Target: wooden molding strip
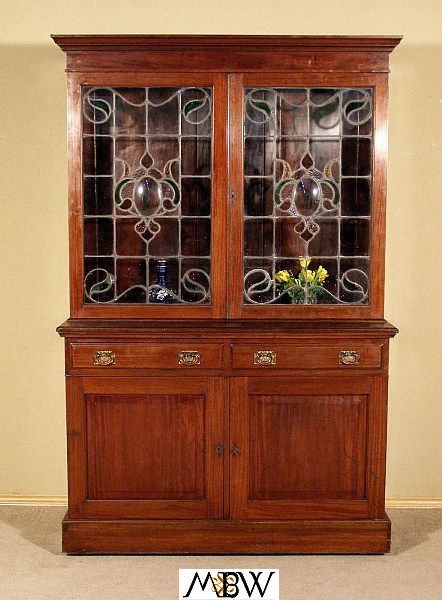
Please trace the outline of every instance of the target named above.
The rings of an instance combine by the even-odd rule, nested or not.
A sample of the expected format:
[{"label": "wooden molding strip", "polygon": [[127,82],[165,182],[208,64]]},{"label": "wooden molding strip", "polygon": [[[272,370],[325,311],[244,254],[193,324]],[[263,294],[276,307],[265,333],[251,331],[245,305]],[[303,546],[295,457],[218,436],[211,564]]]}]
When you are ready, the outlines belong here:
[{"label": "wooden molding strip", "polygon": [[53,496],[33,496],[11,495],[13,496],[0,495],[0,505],[18,505],[41,506],[67,506],[67,496],[63,495]]},{"label": "wooden molding strip", "polygon": [[128,35],[52,35],[53,40],[63,50],[69,52],[75,51],[96,50],[102,51],[139,49],[160,52],[165,49],[190,48],[198,47],[198,52],[202,49],[225,48],[250,48],[254,49],[258,47],[271,48],[288,48],[300,51],[309,50],[346,51],[365,50],[375,52],[391,52],[398,44],[403,37],[399,35],[395,36],[314,36],[301,35],[299,36],[281,35]]},{"label": "wooden molding strip", "polygon": [[391,497],[386,499],[386,507],[389,508],[437,508],[442,506],[442,498],[420,497]]},{"label": "wooden molding strip", "polygon": [[[28,496],[14,495],[10,496],[4,495],[0,495],[0,505],[17,505],[40,506],[67,506],[67,496],[62,495],[54,496]],[[442,506],[442,498],[420,497],[391,497],[386,499],[386,508],[437,508]]]}]

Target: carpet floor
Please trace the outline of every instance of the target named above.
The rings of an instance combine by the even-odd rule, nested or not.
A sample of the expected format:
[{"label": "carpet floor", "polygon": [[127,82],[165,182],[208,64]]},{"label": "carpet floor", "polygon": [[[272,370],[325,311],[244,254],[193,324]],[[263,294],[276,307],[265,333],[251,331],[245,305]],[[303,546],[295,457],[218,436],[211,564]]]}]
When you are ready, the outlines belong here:
[{"label": "carpet floor", "polygon": [[0,600],[176,600],[178,596],[178,568],[280,568],[280,600],[287,600],[397,600],[440,600],[442,596],[441,559],[442,535],[442,511],[435,509],[390,509],[388,513],[392,521],[392,550],[389,555],[377,556],[225,556],[221,557],[85,556],[66,556],[61,553],[60,534],[61,521],[65,511],[65,507],[38,507],[0,506]]}]

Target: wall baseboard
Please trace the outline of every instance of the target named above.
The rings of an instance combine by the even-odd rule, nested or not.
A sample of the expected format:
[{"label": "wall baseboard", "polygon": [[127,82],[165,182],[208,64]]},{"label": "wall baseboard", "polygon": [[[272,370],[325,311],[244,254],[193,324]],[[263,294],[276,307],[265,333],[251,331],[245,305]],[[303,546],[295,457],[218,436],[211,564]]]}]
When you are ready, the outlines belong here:
[{"label": "wall baseboard", "polygon": [[63,495],[55,496],[30,496],[14,495],[8,496],[4,495],[0,495],[0,505],[17,505],[40,506],[67,506],[67,496]]},{"label": "wall baseboard", "polygon": [[386,497],[386,508],[435,508],[442,507],[442,498],[420,497]]},{"label": "wall baseboard", "polygon": [[[14,495],[8,496],[4,495],[0,495],[0,505],[50,506],[67,506],[67,496],[62,495],[56,496],[30,496]],[[435,508],[442,507],[442,498],[416,497],[390,497],[386,499],[386,508]]]}]

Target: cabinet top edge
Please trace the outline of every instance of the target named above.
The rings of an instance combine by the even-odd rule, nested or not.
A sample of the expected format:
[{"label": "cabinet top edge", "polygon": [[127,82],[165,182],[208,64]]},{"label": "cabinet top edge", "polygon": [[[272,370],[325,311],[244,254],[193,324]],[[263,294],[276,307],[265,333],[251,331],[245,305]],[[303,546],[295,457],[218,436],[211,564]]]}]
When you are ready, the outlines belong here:
[{"label": "cabinet top edge", "polygon": [[221,319],[206,321],[202,320],[182,321],[158,321],[143,319],[113,320],[105,319],[76,319],[70,318],[58,327],[57,331],[61,337],[77,337],[106,336],[106,337],[130,335],[155,335],[167,333],[180,334],[183,338],[198,333],[227,336],[236,334],[253,333],[264,335],[300,335],[305,334],[310,336],[321,335],[367,335],[377,337],[393,337],[398,333],[398,329],[385,320],[354,321],[350,320],[299,320],[295,321],[269,320],[225,320]]},{"label": "cabinet top edge", "polygon": [[163,51],[165,47],[169,49],[190,49],[207,50],[221,48],[283,48],[295,51],[312,50],[316,51],[353,52],[360,51],[383,52],[391,52],[400,42],[403,36],[332,36],[246,35],[100,35],[72,35],[54,34],[50,36],[64,52],[91,51],[108,51],[112,50],[125,51],[136,50]]}]

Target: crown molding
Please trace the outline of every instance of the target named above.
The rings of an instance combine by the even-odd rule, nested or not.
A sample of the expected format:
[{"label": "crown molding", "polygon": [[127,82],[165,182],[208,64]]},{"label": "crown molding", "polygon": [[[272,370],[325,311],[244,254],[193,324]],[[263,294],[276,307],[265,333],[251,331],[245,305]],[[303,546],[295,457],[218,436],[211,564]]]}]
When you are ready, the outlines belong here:
[{"label": "crown molding", "polygon": [[62,35],[53,34],[52,38],[61,49],[66,52],[92,50],[96,51],[123,50],[137,50],[162,51],[166,48],[173,49],[194,47],[200,51],[205,48],[213,50],[215,48],[283,48],[302,51],[325,51],[344,52],[353,51],[390,52],[398,45],[403,36],[311,36],[245,35]]}]

